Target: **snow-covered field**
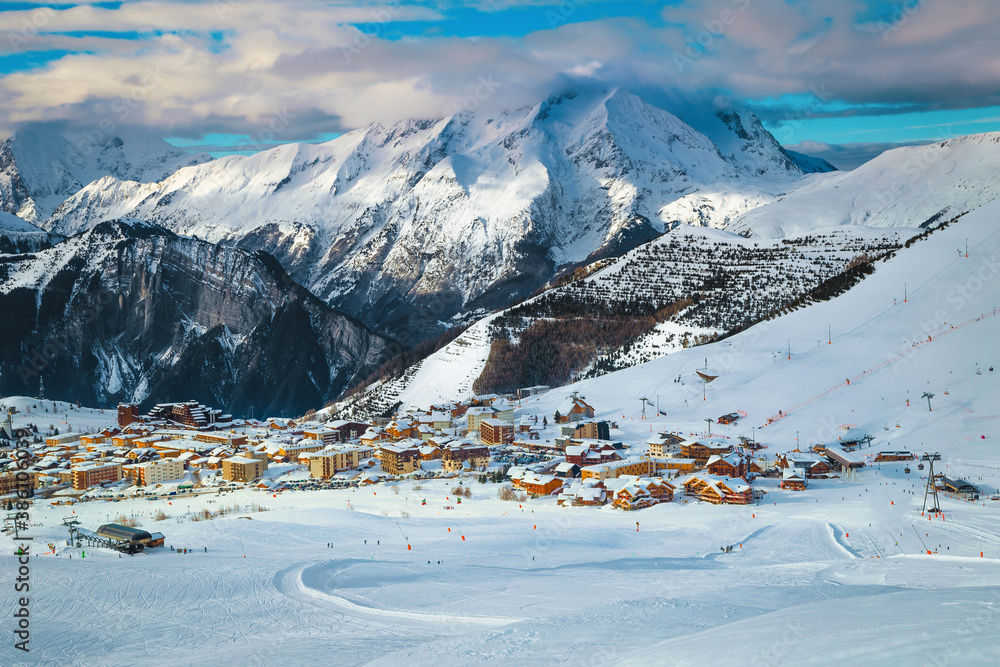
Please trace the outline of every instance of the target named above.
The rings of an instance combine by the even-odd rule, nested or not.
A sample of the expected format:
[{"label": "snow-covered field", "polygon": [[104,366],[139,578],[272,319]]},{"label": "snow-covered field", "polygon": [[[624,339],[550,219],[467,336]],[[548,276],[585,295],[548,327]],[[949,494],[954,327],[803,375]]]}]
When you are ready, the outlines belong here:
[{"label": "snow-covered field", "polygon": [[[919,480],[896,465],[868,472],[854,482],[824,481],[801,493],[769,491],[774,504],[739,508],[677,502],[630,514],[611,509],[557,508],[552,501],[504,502],[496,499],[495,485],[472,484],[474,497],[457,506],[446,482],[403,483],[398,496],[384,486],[353,491],[287,492],[276,498],[248,491],[194,500],[79,504],[75,511],[85,527],[94,528],[121,513],[165,511],[172,518],[143,525],[166,534],[168,544],[194,550],[186,555],[159,548],[132,558],[97,549],[70,549],[32,558],[32,652],[28,661],[5,642],[1,649],[3,663],[123,665],[140,661],[189,665],[218,661],[244,665],[303,664],[323,658],[338,664],[441,664],[569,662],[576,664],[691,664],[737,656],[751,664],[850,662],[860,656],[875,664],[924,664],[927,655],[960,656],[968,664],[995,664],[1000,650],[993,636],[1000,607],[1000,505],[944,500],[947,522],[921,520]],[[210,503],[262,503],[270,511],[239,513],[210,521],[176,523]],[[38,504],[35,546],[65,539],[59,524],[67,509]],[[5,547],[3,575],[13,579],[13,559]],[[924,543],[939,553],[922,556]]]},{"label": "snow-covered field", "polygon": [[[9,639],[0,646],[0,663],[114,665],[138,663],[274,665],[325,661],[340,664],[703,664],[727,660],[748,664],[997,664],[1000,659],[1000,501],[942,498],[945,520],[921,515],[923,473],[896,463],[868,466],[853,479],[813,480],[805,492],[782,492],[771,479],[754,484],[769,493],[759,506],[731,507],[677,501],[630,514],[609,508],[559,508],[552,499],[508,503],[497,499],[497,485],[471,482],[473,497],[458,504],[450,492],[455,481],[411,482],[352,490],[267,494],[251,491],[181,500],[90,502],[73,507],[85,527],[94,528],[122,514],[143,513],[143,527],[165,533],[168,545],[193,549],[186,555],[162,548],[136,557],[59,547],[59,554],[31,556],[32,654],[19,654]],[[1000,494],[1000,312],[1000,230],[996,225],[1000,204],[991,203],[907,249],[843,296],[765,323],[717,344],[687,350],[525,401],[518,414],[549,414],[571,389],[579,390],[603,417],[620,422],[614,438],[635,443],[662,429],[702,430],[706,418],[737,410],[748,413],[737,425],[712,429],[730,437],[753,434],[773,452],[835,440],[850,429],[876,437],[864,456],[884,449],[941,452],[941,472],[976,483],[987,497]],[[33,511],[35,547],[66,540],[60,521],[70,510],[39,502]],[[210,521],[186,521],[200,508],[261,503],[268,512],[243,511]],[[668,416],[641,421],[640,397],[657,398]],[[13,583],[16,563],[10,538],[3,537],[2,576]],[[707,387],[707,401],[694,373],[707,359],[709,372],[721,376]],[[15,594],[8,592],[2,613],[9,619]],[[159,509],[171,516],[160,523],[150,517]],[[969,258],[956,252],[969,239]],[[931,412],[922,393],[934,393]]]}]

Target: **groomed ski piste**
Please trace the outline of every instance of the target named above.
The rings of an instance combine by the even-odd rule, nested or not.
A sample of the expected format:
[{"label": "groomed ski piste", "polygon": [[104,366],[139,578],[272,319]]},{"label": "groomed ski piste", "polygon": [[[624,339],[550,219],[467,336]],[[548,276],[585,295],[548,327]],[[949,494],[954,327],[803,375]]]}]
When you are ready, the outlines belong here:
[{"label": "groomed ski piste", "polygon": [[[497,485],[471,482],[473,498],[455,502],[453,480],[421,481],[332,491],[237,491],[224,497],[79,503],[70,510],[39,501],[32,510],[34,546],[57,542],[59,555],[31,555],[31,654],[17,652],[8,636],[0,648],[0,664],[368,664],[383,665],[554,664],[699,665],[728,661],[751,665],[856,664],[1000,664],[1000,502],[989,499],[1000,491],[1000,205],[994,201],[878,264],[875,273],[838,298],[794,312],[712,345],[688,349],[633,368],[551,391],[521,404],[519,414],[550,415],[570,391],[579,391],[603,418],[619,422],[613,438],[637,444],[662,429],[699,434],[708,418],[739,410],[748,415],[732,426],[713,425],[713,434],[756,437],[771,453],[835,441],[846,432],[867,432],[876,438],[861,457],[883,450],[941,453],[937,471],[975,483],[983,494],[977,503],[941,496],[944,517],[921,515],[926,470],[904,473],[904,463],[870,464],[849,479],[811,480],[806,491],[783,491],[769,478],[753,484],[768,493],[758,505],[716,506],[681,498],[640,511],[557,506],[554,497],[516,502],[498,500]],[[168,545],[192,550],[184,555],[163,547],[132,558],[98,548],[70,549],[59,521],[72,511],[91,530],[122,514],[139,513],[143,528],[164,532]],[[187,519],[210,502],[266,507],[197,523]],[[3,537],[2,575],[12,583],[17,566],[10,537]],[[641,420],[641,397],[657,400],[667,416]],[[695,371],[706,369],[719,378],[703,389]],[[4,614],[10,620],[14,594],[6,595]],[[160,523],[150,519],[158,510],[171,516]]]}]

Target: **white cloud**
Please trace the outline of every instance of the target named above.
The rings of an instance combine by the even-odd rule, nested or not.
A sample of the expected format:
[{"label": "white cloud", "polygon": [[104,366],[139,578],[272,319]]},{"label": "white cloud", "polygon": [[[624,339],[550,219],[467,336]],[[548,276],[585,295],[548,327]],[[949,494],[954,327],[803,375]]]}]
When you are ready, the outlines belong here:
[{"label": "white cloud", "polygon": [[[615,19],[565,24],[518,38],[464,38],[427,36],[385,39],[385,21],[435,20],[447,12],[448,2],[435,9],[407,5],[373,6],[349,2],[280,2],[220,0],[213,2],[127,2],[119,10],[77,6],[55,11],[20,50],[87,49],[36,69],[0,78],[1,130],[28,121],[65,120],[86,125],[109,118],[122,123],[142,123],[192,135],[204,130],[251,133],[281,112],[295,115],[290,132],[334,132],[381,120],[444,115],[469,98],[485,76],[501,86],[483,105],[508,106],[534,102],[568,78],[674,94],[761,98],[826,89],[834,98],[850,102],[962,107],[996,103],[1000,89],[1000,12],[992,0],[927,1],[895,24],[857,23],[863,5],[857,0],[710,0],[663,9],[667,27],[655,28],[638,19]],[[0,12],[0,41],[20,36],[33,12]],[[146,32],[155,30],[167,33],[135,40],[56,34],[72,31]],[[678,67],[677,54],[689,58],[684,67]],[[555,3],[540,2],[539,12]]]}]

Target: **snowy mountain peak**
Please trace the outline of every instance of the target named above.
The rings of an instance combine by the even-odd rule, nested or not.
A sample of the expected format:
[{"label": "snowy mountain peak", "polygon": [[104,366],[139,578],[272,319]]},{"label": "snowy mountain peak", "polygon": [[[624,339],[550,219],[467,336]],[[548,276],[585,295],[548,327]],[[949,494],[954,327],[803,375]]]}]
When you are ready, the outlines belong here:
[{"label": "snowy mountain peak", "polygon": [[170,145],[157,136],[143,131],[123,128],[111,134],[35,126],[20,129],[0,144],[0,209],[37,224],[45,221],[65,199],[79,191],[89,183],[109,175],[121,180],[152,182],[163,180],[179,168],[209,161],[210,157],[204,154],[192,154]]}]

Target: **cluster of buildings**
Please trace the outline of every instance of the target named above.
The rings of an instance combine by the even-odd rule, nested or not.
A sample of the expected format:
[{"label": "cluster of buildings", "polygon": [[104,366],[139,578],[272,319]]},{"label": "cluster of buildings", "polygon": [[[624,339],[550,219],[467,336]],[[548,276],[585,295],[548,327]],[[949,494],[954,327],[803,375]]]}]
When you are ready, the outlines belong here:
[{"label": "cluster of buildings", "polygon": [[[788,490],[805,490],[810,480],[827,478],[866,465],[853,442],[779,454],[763,470],[756,443],[721,436],[705,437],[663,431],[632,447],[610,437],[616,424],[595,418],[595,408],[576,392],[566,397],[551,415],[515,417],[514,399],[493,394],[406,411],[389,420],[362,421],[330,420],[325,422],[271,419],[261,422],[239,420],[193,401],[159,404],[143,415],[134,404],[121,404],[118,410],[118,426],[92,434],[70,433],[51,436],[33,447],[31,472],[37,486],[62,483],[79,490],[124,480],[141,487],[187,478],[197,487],[206,469],[228,481],[263,484],[270,465],[302,465],[313,479],[371,483],[390,476],[472,473],[500,470],[520,492],[532,497],[555,496],[560,505],[582,506],[611,505],[630,511],[673,500],[676,493],[715,504],[749,504],[756,498],[753,480],[760,475],[780,478],[779,487]],[[875,461],[898,461],[913,458],[909,452],[881,452]],[[730,413],[717,418],[720,424],[734,424],[742,413]],[[13,483],[0,473],[0,494]],[[525,389],[527,396],[548,391],[547,386]]]}]

